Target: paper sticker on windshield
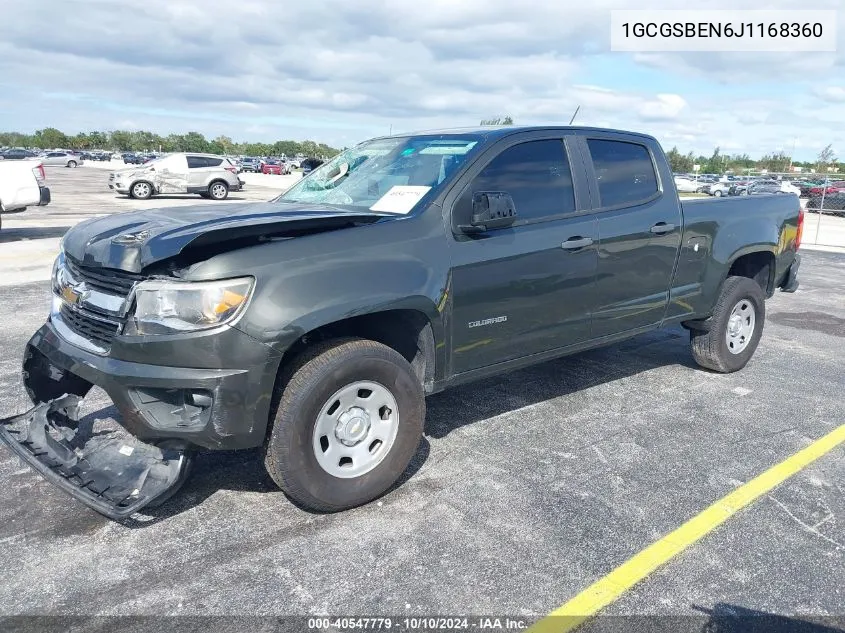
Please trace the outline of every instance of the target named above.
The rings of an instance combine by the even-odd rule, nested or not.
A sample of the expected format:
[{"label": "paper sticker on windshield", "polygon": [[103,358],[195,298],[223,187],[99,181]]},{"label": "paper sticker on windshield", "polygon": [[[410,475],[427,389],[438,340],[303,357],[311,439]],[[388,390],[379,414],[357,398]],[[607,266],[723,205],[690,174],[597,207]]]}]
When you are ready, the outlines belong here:
[{"label": "paper sticker on windshield", "polygon": [[418,201],[432,188],[428,186],[409,186],[405,185],[401,186],[397,185],[392,187],[389,191],[372,206],[371,205],[370,210],[384,212],[405,214],[410,212]]}]

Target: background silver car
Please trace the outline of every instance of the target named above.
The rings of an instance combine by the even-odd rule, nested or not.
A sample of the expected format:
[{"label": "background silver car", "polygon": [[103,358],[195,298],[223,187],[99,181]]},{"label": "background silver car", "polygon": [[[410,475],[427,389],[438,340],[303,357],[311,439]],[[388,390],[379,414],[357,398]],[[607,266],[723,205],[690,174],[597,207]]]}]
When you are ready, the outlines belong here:
[{"label": "background silver car", "polygon": [[65,152],[48,152],[39,158],[45,166],[62,166],[72,168],[79,166],[82,162],[82,160],[79,156]]}]

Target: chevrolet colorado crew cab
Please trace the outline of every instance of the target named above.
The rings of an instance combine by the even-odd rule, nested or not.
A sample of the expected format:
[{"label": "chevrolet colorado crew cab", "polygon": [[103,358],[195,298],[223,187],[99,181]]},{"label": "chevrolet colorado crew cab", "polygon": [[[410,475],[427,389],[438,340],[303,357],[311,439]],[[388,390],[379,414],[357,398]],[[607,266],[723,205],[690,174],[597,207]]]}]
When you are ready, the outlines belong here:
[{"label": "chevrolet colorado crew cab", "polygon": [[[689,329],[693,359],[709,371],[732,372],[745,367],[758,345],[765,320],[765,301],[777,290],[796,291],[803,215],[796,195],[680,201],[664,154],[655,138],[636,133],[575,127],[504,127],[445,131],[378,138],[344,151],[271,202],[219,208],[197,207],[127,213],[84,221],[65,234],[52,278],[52,312],[27,345],[22,374],[33,408],[0,424],[3,441],[44,477],[103,514],[118,520],[171,495],[183,481],[195,449],[262,448],[267,472],[295,504],[316,511],[338,511],[369,502],[393,487],[415,454],[423,432],[426,394],[678,323]],[[115,403],[125,435],[81,437],[77,424],[79,402],[95,384]]]}]

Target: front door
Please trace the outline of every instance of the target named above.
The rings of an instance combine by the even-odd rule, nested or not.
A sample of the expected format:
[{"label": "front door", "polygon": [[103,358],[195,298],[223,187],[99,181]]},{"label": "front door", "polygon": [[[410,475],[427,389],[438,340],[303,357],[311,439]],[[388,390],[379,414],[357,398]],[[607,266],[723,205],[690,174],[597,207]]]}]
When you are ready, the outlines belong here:
[{"label": "front door", "polygon": [[596,303],[593,312],[593,337],[597,338],[659,324],[665,315],[672,277],[681,239],[682,218],[676,195],[664,195],[660,192],[652,153],[645,144],[614,139],[588,138],[586,142],[597,182],[599,199],[596,210],[599,237]]},{"label": "front door", "polygon": [[485,164],[463,190],[452,210],[453,227],[465,223],[471,210],[472,193],[482,191],[506,192],[513,197],[518,220],[510,227],[491,230],[478,236],[457,235],[452,243],[452,373],[456,374],[588,340],[590,336],[590,313],[596,270],[597,225],[593,216],[580,214],[567,147],[561,137],[512,143]]}]

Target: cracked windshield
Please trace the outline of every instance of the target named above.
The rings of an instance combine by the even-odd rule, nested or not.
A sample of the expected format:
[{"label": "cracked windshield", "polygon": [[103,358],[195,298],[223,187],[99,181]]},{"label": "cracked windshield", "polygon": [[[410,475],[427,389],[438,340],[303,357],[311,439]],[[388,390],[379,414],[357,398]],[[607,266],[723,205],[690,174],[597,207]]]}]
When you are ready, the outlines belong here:
[{"label": "cracked windshield", "polygon": [[343,152],[327,163],[321,166],[308,178],[300,181],[281,197],[279,201],[319,203],[368,208],[375,211],[406,213],[426,194],[441,183],[466,160],[468,155],[478,142],[478,138],[466,137],[426,137],[391,138],[364,143]]}]

